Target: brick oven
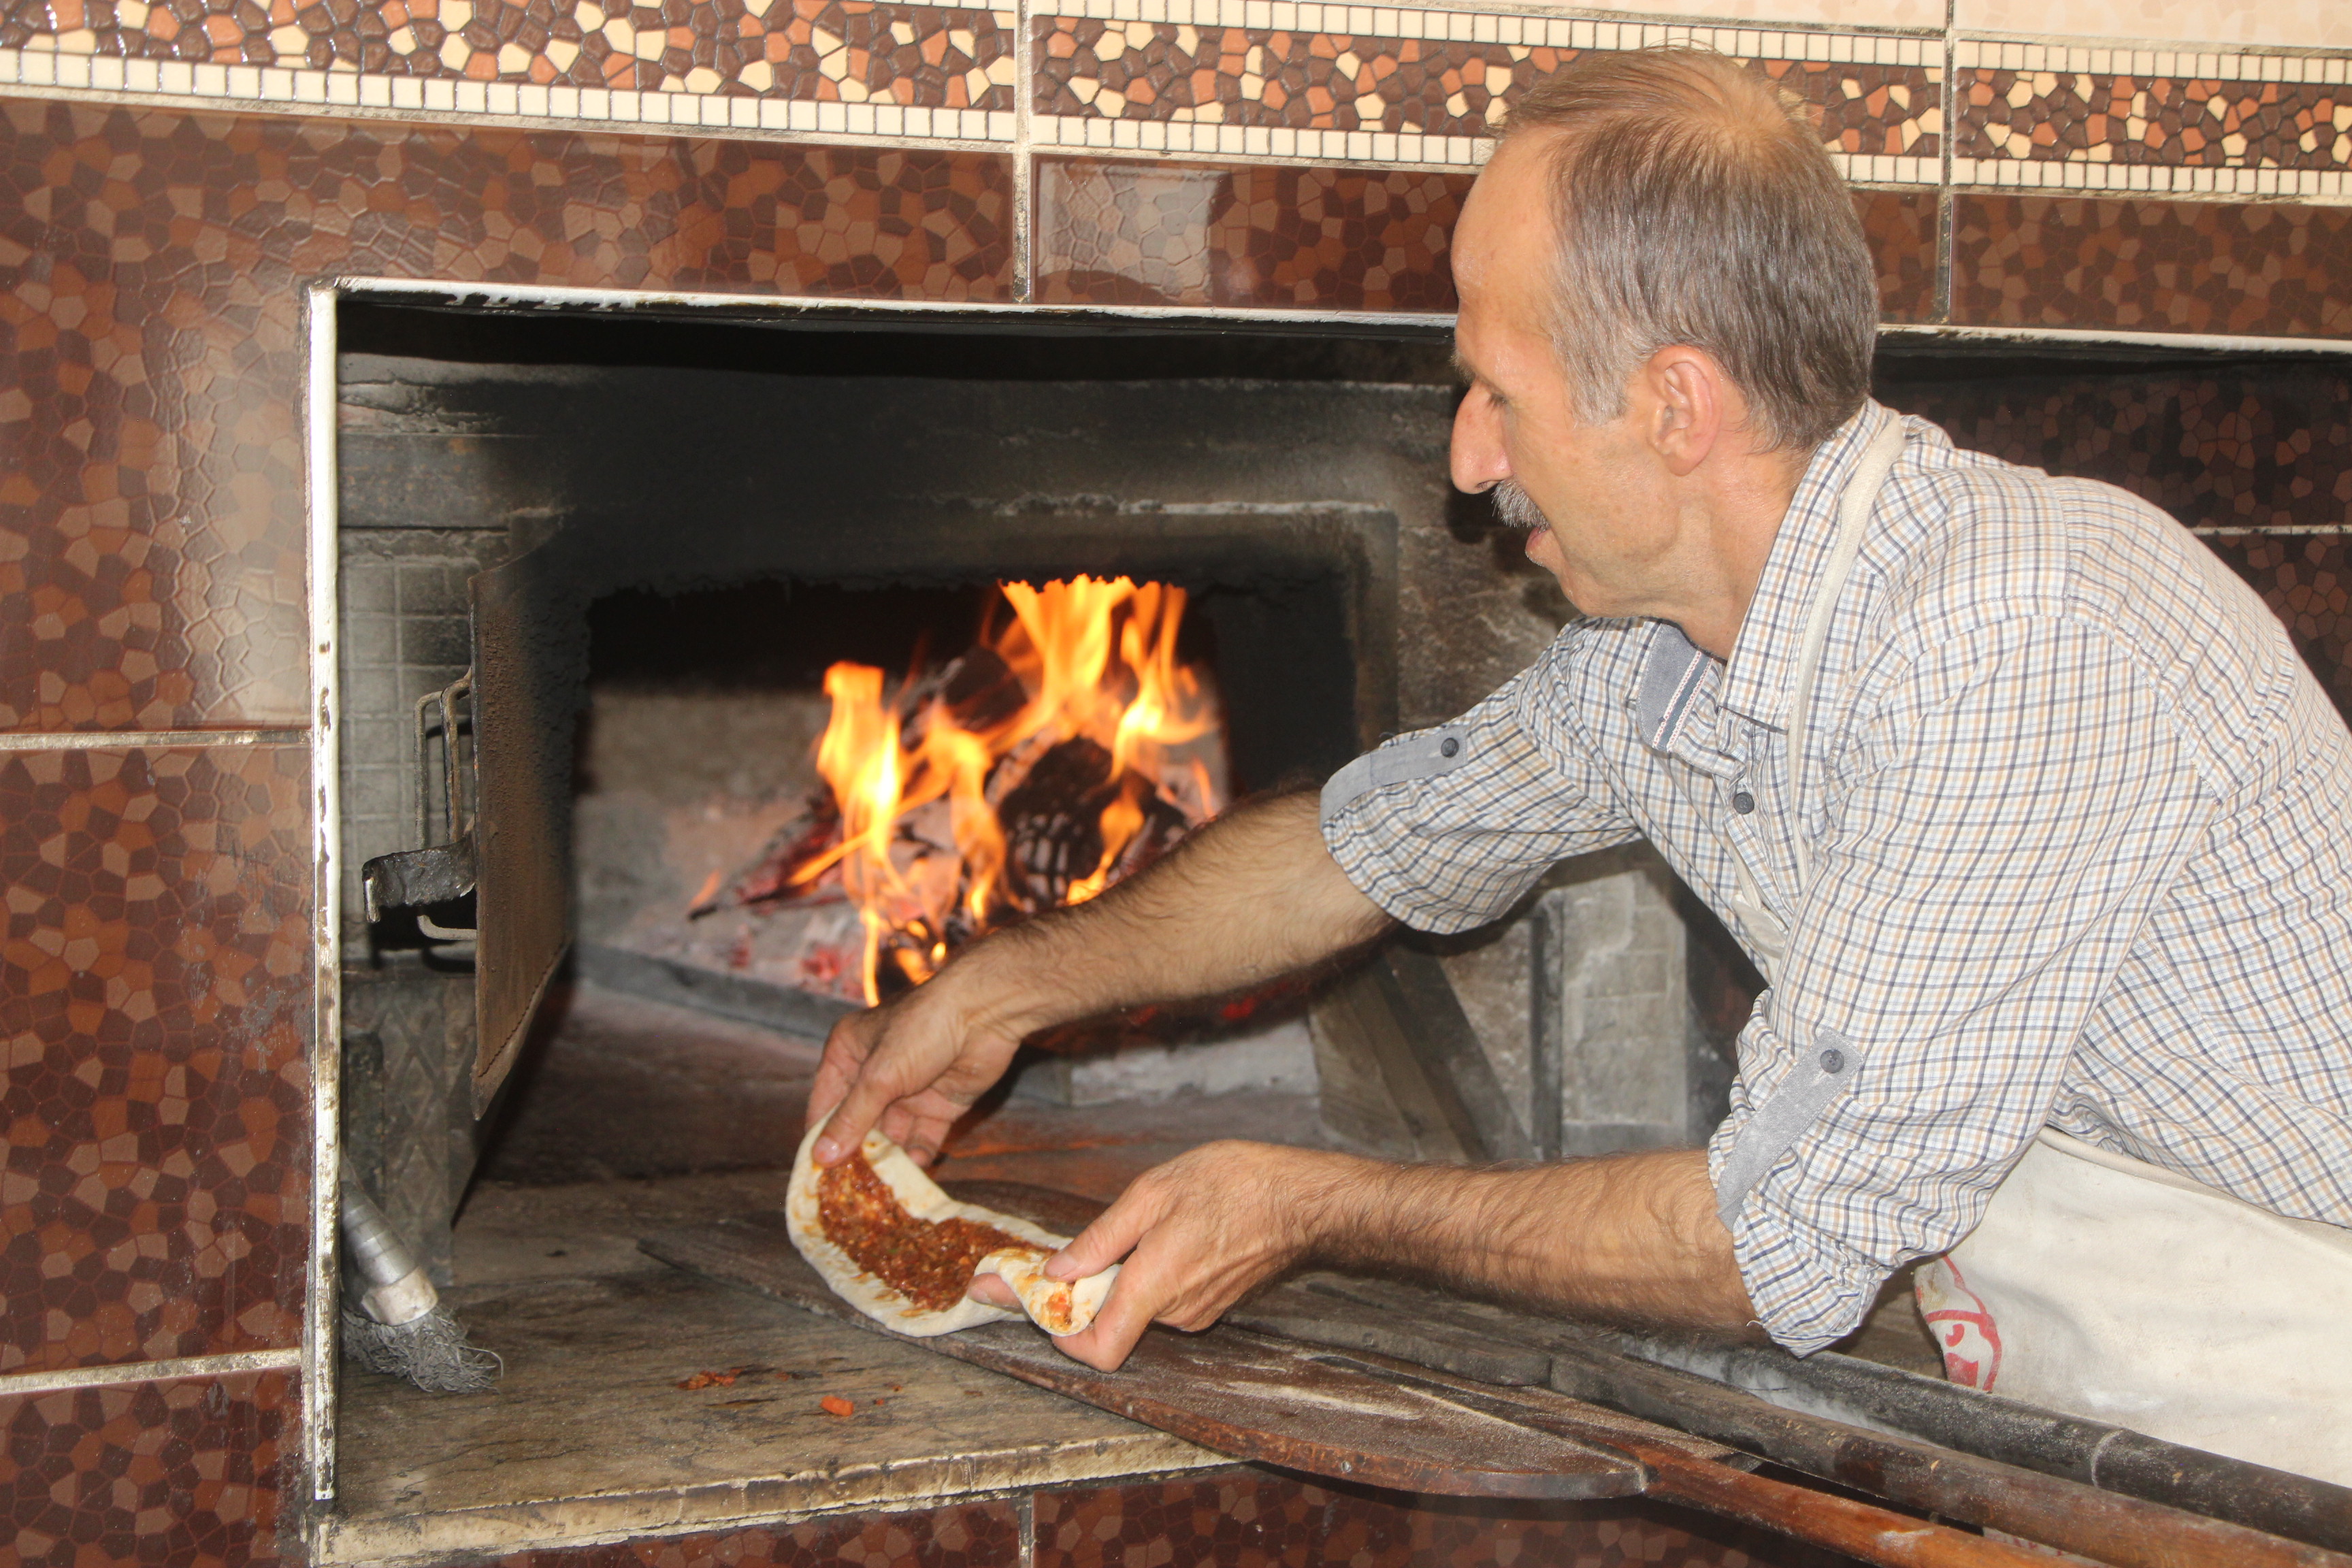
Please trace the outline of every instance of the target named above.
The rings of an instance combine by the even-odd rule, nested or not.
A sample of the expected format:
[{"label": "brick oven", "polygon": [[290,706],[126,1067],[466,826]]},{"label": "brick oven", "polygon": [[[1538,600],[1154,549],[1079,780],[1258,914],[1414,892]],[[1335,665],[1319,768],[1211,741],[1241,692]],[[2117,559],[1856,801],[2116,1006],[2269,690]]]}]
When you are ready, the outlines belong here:
[{"label": "brick oven", "polygon": [[[0,23],[0,258],[8,374],[0,384],[0,1487],[11,1554],[28,1563],[839,1561],[1110,1562],[1141,1542],[1198,1562],[1342,1542],[1387,1556],[1612,1552],[1704,1563],[1785,1549],[1669,1509],[1599,1503],[1517,1515],[1326,1489],[1040,1402],[1007,1418],[1055,1435],[1018,1464],[878,1448],[826,1468],[800,1427],[726,1474],[632,1458],[593,1484],[453,1414],[432,1441],[499,1460],[404,1480],[404,1411],[335,1365],[334,1190],[347,1169],[375,1188],[460,1299],[516,1332],[518,1368],[562,1335],[528,1314],[569,1265],[468,1286],[450,1226],[480,1153],[475,1068],[509,1059],[566,943],[639,1007],[699,1006],[731,1063],[757,1058],[760,1001],[621,952],[637,890],[666,875],[614,779],[675,814],[698,805],[839,649],[780,635],[754,669],[728,653],[778,617],[904,655],[914,620],[962,615],[995,578],[1126,571],[1189,586],[1243,788],[1311,778],[1384,731],[1447,718],[1525,661],[1570,611],[1444,483],[1446,232],[1512,90],[1578,51],[1686,38],[1739,55],[1816,104],[1877,254],[1886,331],[1879,395],[1989,452],[2127,486],[2174,512],[2263,591],[2347,709],[2352,312],[2352,34],[2328,11],[2244,36],[2219,3],[2179,7],[2186,41],[2116,37],[2090,5],[1702,5],[1716,20],[1559,7],[1372,8],[1236,0],[1096,0],[998,11],[862,0],[656,5],[430,0],[267,8],[61,0]],[[1230,1079],[1310,1104],[1331,1138],[1429,1157],[1590,1151],[1680,1141],[1709,1126],[1752,975],[1685,897],[1633,860],[1573,868],[1505,927],[1402,959],[1383,995],[1443,987],[1454,1056],[1391,1060],[1325,1016]],[[530,620],[554,821],[581,871],[486,1015],[461,901],[367,920],[362,866],[446,833],[435,744],[482,745],[469,718],[417,742],[417,702],[478,662],[480,580],[520,573],[562,612]],[[652,1403],[591,1419],[520,1374],[499,1398],[586,1447],[632,1423],[689,1453],[751,1417]],[[714,1365],[748,1320],[623,1269],[578,1288]],[[546,1068],[508,1099],[509,1136],[562,1144]],[[1058,1058],[1031,1085],[1054,1114],[1084,1096]],[[661,725],[677,725],[715,743],[662,767]],[[501,1242],[570,1249],[541,1213]]]}]

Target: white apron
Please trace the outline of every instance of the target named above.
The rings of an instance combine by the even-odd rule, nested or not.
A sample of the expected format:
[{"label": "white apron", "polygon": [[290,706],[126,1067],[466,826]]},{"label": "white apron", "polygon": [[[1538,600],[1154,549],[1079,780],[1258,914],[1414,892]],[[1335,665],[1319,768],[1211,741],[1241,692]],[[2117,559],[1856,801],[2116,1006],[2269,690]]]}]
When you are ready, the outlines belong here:
[{"label": "white apron", "polygon": [[2284,1217],[2179,1174],[2045,1129],[1997,1192],[1982,1221],[1961,1244],[1919,1268],[1915,1293],[1953,1382],[2234,1458],[2352,1486],[2352,1229]]},{"label": "white apron", "polygon": [[[2352,1229],[2287,1218],[2192,1180],[2045,1129],[1997,1192],[1980,1225],[1959,1245],[1917,1271],[1915,1290],[1953,1382],[2234,1458],[2352,1486]],[[1830,619],[1857,554],[1865,524],[1902,445],[1899,420],[1865,452],[1841,503],[1839,534],[1815,596],[1793,680],[1787,731],[1792,807],[1801,807],[1812,693]],[[1780,1118],[1769,1101],[1749,1131],[1767,1135],[1727,1163],[1728,1221],[1745,1190],[1843,1087],[1843,1065],[1814,1074]],[[1740,886],[1731,900],[1770,968],[1781,958],[1787,936],[1734,850]],[[1801,890],[1811,876],[1801,828],[1795,837]]]}]

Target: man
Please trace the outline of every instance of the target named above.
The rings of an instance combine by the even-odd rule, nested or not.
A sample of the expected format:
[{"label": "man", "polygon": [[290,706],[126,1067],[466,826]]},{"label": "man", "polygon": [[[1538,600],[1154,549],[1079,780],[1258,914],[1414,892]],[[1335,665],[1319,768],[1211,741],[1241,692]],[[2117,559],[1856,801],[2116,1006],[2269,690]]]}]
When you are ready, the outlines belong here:
[{"label": "man", "polygon": [[1732,1113],[1708,1147],[1500,1170],[1403,1167],[1324,1152],[1219,1142],[1148,1172],[1051,1267],[1066,1279],[1127,1263],[1100,1318],[1066,1350],[1116,1367],[1150,1322],[1202,1328],[1253,1286],[1301,1259],[1432,1272],[1462,1287],[1581,1312],[1735,1332],[1753,1323],[1801,1354],[1850,1332],[1894,1268],[1943,1254],[1925,1290],[1955,1368],[1979,1384],[2352,1481],[2352,1391],[2334,1334],[2352,1282],[2352,739],[2262,605],[2185,532],[2128,495],[1956,452],[1940,432],[1868,401],[1876,292],[1849,195],[1814,136],[1763,86],[1717,57],[1664,50],[1588,58],[1530,92],[1466,205],[1454,244],[1465,395],[1451,458],[1457,486],[1489,492],[1583,615],[1534,666],[1454,723],[1392,742],[1324,789],[1240,809],[1108,896],[976,943],[925,988],[835,1029],[813,1102],[829,1163],[876,1122],[925,1159],[1028,1032],[1079,1016],[1251,985],[1373,941],[1396,923],[1450,932],[1499,917],[1558,859],[1644,836],[1736,932],[1771,982],[1741,1037]]}]

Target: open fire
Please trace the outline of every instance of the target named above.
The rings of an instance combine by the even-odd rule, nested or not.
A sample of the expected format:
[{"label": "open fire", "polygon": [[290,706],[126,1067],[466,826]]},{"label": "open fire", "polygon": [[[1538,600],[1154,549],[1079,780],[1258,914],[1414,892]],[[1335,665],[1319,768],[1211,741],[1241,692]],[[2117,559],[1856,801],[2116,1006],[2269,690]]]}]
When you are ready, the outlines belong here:
[{"label": "open fire", "polygon": [[1209,675],[1177,654],[1186,592],[1169,584],[1081,577],[1043,584],[1003,583],[974,647],[932,668],[920,657],[892,691],[876,667],[836,662],[824,676],[832,712],[816,755],[824,786],[731,885],[715,872],[697,903],[698,912],[727,906],[776,909],[845,900],[856,910],[864,939],[856,984],[869,1005],[928,978],[963,942],[1012,919],[1087,900],[1156,858],[1222,807],[1228,791],[1221,709]]}]

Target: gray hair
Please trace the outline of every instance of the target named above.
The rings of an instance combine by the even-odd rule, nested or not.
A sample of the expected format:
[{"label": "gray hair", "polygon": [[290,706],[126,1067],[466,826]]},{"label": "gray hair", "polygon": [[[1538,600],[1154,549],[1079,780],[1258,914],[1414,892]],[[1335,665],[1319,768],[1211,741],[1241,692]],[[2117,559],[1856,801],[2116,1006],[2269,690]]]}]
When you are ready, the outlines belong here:
[{"label": "gray hair", "polygon": [[1506,137],[1557,132],[1550,171],[1555,225],[1553,338],[1578,417],[1598,423],[1622,414],[1627,378],[1658,349],[1683,343],[1712,354],[1746,395],[1760,448],[1811,450],[1854,414],[1867,396],[1877,316],[1876,274],[1850,191],[1797,103],[1726,56],[1678,47],[1589,55],[1538,82],[1511,108]]}]

